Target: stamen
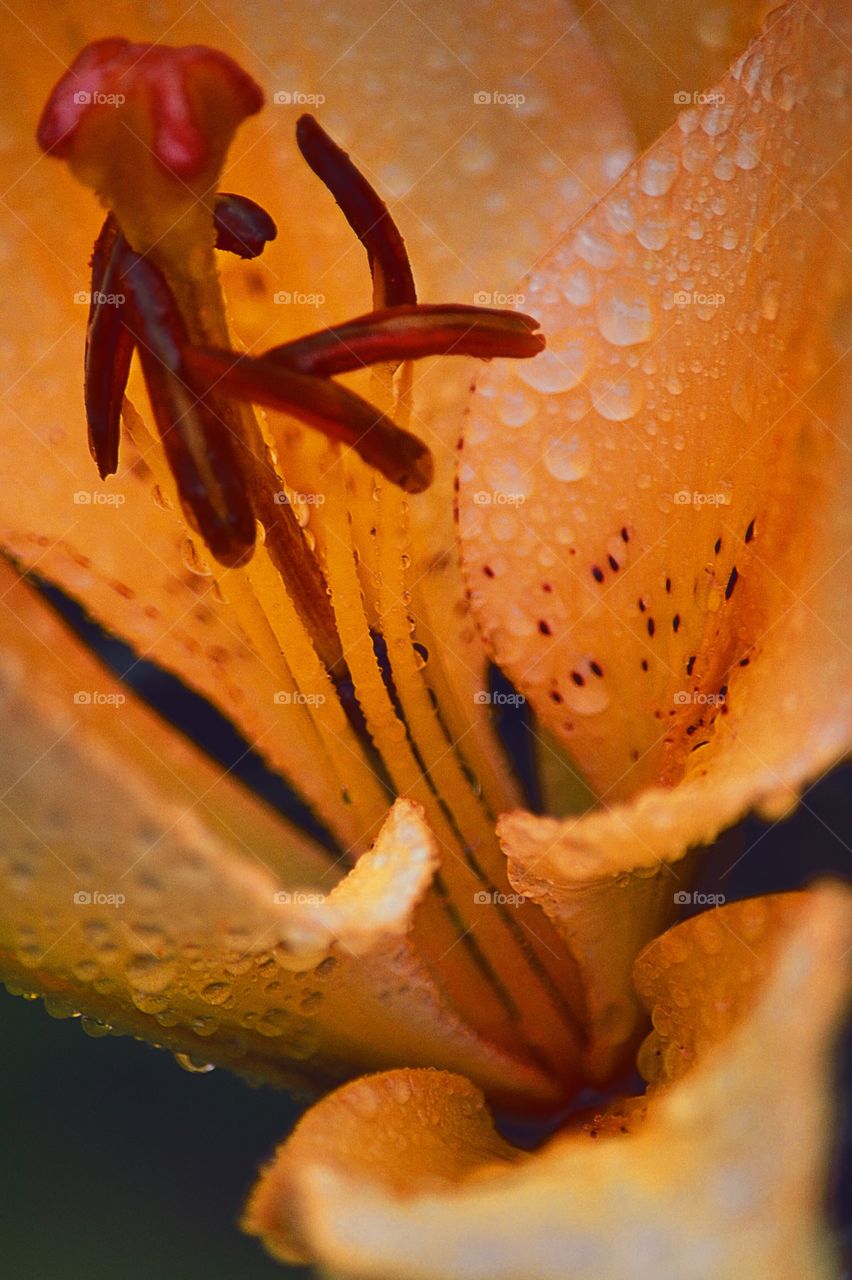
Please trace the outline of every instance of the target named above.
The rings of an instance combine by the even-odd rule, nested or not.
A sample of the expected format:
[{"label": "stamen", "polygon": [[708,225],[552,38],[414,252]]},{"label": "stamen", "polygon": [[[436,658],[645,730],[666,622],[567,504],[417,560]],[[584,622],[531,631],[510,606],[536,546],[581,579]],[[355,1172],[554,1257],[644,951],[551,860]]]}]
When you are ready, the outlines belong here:
[{"label": "stamen", "polygon": [[407,492],[420,493],[428,487],[433,477],[433,460],[428,447],[416,437],[400,428],[366,400],[329,379],[304,374],[268,357],[253,358],[230,352],[191,349],[186,352],[186,363],[201,385],[218,388],[227,396],[264,405],[288,414],[322,431],[330,438],[352,447],[370,465]]},{"label": "stamen", "polygon": [[194,385],[182,358],[189,339],[181,314],[159,269],[147,259],[125,248],[119,271],[128,288],[127,324],[138,348],[157,426],[188,517],[221,563],[232,566],[242,563],[250,556],[255,540],[255,520],[240,457],[245,446],[212,397]]},{"label": "stamen", "polygon": [[244,196],[221,192],[216,197],[214,208],[214,224],[217,236],[215,248],[230,252],[244,259],[257,258],[264,250],[266,244],[277,237],[277,227],[270,215],[260,205]]},{"label": "stamen", "polygon": [[[85,403],[90,450],[103,479],[117,471],[120,437],[120,415],[135,343],[125,322],[126,300],[122,302],[117,262],[127,245],[114,216],[110,213],[104,223],[93,250],[90,301],[84,367]],[[217,234],[216,247],[247,259],[259,256],[268,242],[276,237],[277,229],[270,215],[259,205],[245,197],[230,193],[218,193],[214,207],[214,222]]]},{"label": "stamen", "polygon": [[531,317],[511,311],[448,304],[444,305],[408,305],[372,312],[337,326],[325,329],[271,349],[265,355],[265,359],[280,361],[301,372],[327,377],[388,361],[401,361],[437,355],[459,355],[490,359],[496,357],[527,358],[538,354],[546,346],[544,336],[535,332],[539,323]]},{"label": "stamen", "polygon": [[116,472],[118,463],[121,409],[135,342],[125,323],[126,305],[123,301],[117,262],[126,246],[114,216],[108,215],[93,249],[90,303],[84,362],[84,393],[90,451],[102,479]]},{"label": "stamen", "polygon": [[383,200],[356,167],[348,155],[326,132],[312,116],[305,114],[299,118],[296,128],[297,143],[306,162],[331,192],[351,227],[366,249],[374,284],[374,303],[377,308],[413,304],[417,300],[416,289],[404,241]]}]

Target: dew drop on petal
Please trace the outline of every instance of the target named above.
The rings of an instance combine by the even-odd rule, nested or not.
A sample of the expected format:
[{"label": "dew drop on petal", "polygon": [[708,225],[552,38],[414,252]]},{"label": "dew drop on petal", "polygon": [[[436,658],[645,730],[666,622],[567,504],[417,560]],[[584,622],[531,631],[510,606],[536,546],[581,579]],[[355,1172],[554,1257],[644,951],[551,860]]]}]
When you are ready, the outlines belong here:
[{"label": "dew drop on petal", "polygon": [[663,195],[671,188],[679,168],[679,158],[675,153],[655,150],[643,156],[639,164],[638,181],[640,189],[647,195],[653,197]]},{"label": "dew drop on petal", "polygon": [[649,215],[642,219],[637,225],[635,233],[637,239],[642,246],[649,250],[659,250],[665,247],[670,238],[672,230],[672,220],[665,215]]},{"label": "dew drop on petal", "polygon": [[525,426],[531,419],[535,412],[535,403],[529,396],[520,391],[507,391],[502,397],[498,405],[498,414],[504,425],[514,428]]},{"label": "dew drop on petal", "polygon": [[131,957],[126,969],[127,980],[132,987],[147,994],[157,994],[170,985],[175,972],[174,965],[166,963],[151,954],[141,953]]},{"label": "dew drop on petal", "polygon": [[569,438],[558,439],[551,442],[544,453],[544,463],[547,470],[555,479],[566,482],[581,480],[588,472],[591,462],[591,451],[587,441],[576,435]]},{"label": "dew drop on petal", "polygon": [[85,1034],[92,1038],[102,1038],[110,1034],[112,1030],[112,1026],[107,1023],[91,1017],[82,1016],[80,1020],[80,1024]]},{"label": "dew drop on petal", "polygon": [[639,286],[632,287],[625,282],[602,291],[596,303],[596,318],[599,330],[606,340],[616,346],[626,346],[649,341],[654,334],[655,324],[651,302],[645,290]]},{"label": "dew drop on petal", "polygon": [[183,1070],[193,1074],[206,1074],[212,1072],[215,1068],[214,1064],[197,1060],[188,1054],[182,1053],[176,1053],[174,1056],[177,1063]]},{"label": "dew drop on petal", "polygon": [[213,1005],[218,1005],[223,1003],[228,999],[231,989],[227,983],[221,982],[213,982],[205,986],[200,992],[201,999],[207,1003]]},{"label": "dew drop on petal", "polygon": [[607,270],[614,266],[618,256],[615,249],[605,238],[586,227],[581,227],[576,233],[573,238],[572,246],[579,257],[590,266],[602,270]]},{"label": "dew drop on petal", "polygon": [[617,376],[603,376],[594,380],[591,387],[591,392],[595,409],[601,416],[610,421],[625,421],[634,416],[643,404],[643,392],[641,384],[636,377],[627,372]]},{"label": "dew drop on petal", "polygon": [[562,286],[562,291],[565,299],[577,307],[585,307],[593,300],[594,293],[591,276],[586,267],[580,265],[568,272]]},{"label": "dew drop on petal", "polygon": [[553,344],[532,360],[522,362],[517,369],[518,376],[529,386],[545,393],[569,391],[576,387],[582,378],[587,366],[587,355],[584,343],[579,337],[566,342]]}]

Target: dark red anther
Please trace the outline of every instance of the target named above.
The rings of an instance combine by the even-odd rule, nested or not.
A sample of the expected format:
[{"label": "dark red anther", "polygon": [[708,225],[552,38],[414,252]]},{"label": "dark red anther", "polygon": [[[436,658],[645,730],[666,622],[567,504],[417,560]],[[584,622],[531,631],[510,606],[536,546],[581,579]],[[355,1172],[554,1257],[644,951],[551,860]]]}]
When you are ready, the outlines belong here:
[{"label": "dark red anther", "polygon": [[157,426],[187,514],[218,561],[230,566],[242,563],[250,556],[255,540],[255,520],[241,457],[244,448],[237,418],[228,405],[202,389],[186,366],[183,357],[188,344],[187,331],[173,296],[161,272],[151,262],[126,248],[121,259],[121,275],[127,290],[127,324],[136,342]]},{"label": "dark red anther", "polygon": [[94,247],[91,263],[91,289],[84,364],[84,390],[89,446],[102,479],[117,472],[121,411],[134,345],[133,336],[125,325],[126,300],[119,264],[126,245],[114,217],[110,214],[105,221]]},{"label": "dark red anther", "polygon": [[265,357],[253,358],[230,352],[188,349],[185,354],[186,363],[200,385],[214,387],[224,395],[274,408],[322,431],[330,438],[352,447],[365,461],[407,492],[416,493],[427,489],[433,477],[433,460],[427,445],[400,427],[370,403],[330,379],[301,373],[278,361]]},{"label": "dark red anther", "polygon": [[437,355],[459,355],[489,359],[497,357],[530,358],[545,348],[544,336],[536,331],[539,323],[531,317],[512,311],[487,309],[463,304],[401,306],[369,313],[340,325],[324,329],[265,352],[265,359],[279,361],[300,372],[329,377],[385,362],[398,362]]},{"label": "dark red anther", "polygon": [[230,252],[245,259],[254,259],[262,253],[266,244],[277,237],[277,227],[270,215],[259,205],[246,197],[230,193],[220,192],[216,197],[214,208],[214,222],[217,235],[216,248]]},{"label": "dark red anther", "polygon": [[[112,213],[106,219],[93,249],[90,300],[84,367],[84,393],[90,450],[102,479],[117,471],[120,437],[120,415],[135,343],[125,321],[127,300],[123,290],[129,286],[120,280],[118,264],[128,246]],[[218,193],[214,208],[214,220],[217,233],[216,247],[247,259],[257,257],[278,232],[275,223],[262,207],[245,197],[228,193]]]},{"label": "dark red anther", "polygon": [[383,200],[356,167],[346,152],[339,147],[312,116],[305,114],[297,122],[296,133],[297,142],[304,159],[331,192],[351,227],[366,249],[374,282],[376,306],[387,307],[416,303],[416,289],[404,241]]}]

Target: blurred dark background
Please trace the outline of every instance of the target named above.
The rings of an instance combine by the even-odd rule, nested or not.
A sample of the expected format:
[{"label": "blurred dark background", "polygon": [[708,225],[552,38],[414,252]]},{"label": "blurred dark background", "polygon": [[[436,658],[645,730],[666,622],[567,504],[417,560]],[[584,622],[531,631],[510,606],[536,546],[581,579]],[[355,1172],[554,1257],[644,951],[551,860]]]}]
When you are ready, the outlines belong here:
[{"label": "blurred dark background", "polygon": [[[269,1089],[252,1089],[220,1070],[195,1076],[180,1069],[170,1055],[122,1038],[89,1039],[76,1021],[53,1021],[39,1003],[13,998],[0,987],[0,1115],[4,1152],[0,1185],[0,1272],[16,1280],[257,1280],[278,1276],[309,1277],[308,1269],[284,1271],[238,1230],[236,1221],[257,1169],[298,1118],[298,1108],[286,1095]],[[851,769],[837,770],[809,790],[793,817],[769,828],[749,821],[737,836],[739,851],[710,861],[702,888],[734,898],[803,886],[822,874],[852,875]],[[217,759],[228,765],[246,751],[243,743],[218,716],[162,673],[136,666],[133,681],[141,693],[203,739]],[[852,1138],[849,1109],[852,1092],[852,1037],[847,1036],[837,1067],[843,1076],[846,1111],[838,1147],[834,1200],[834,1216],[852,1242]],[[125,647],[101,637],[81,615],[53,594],[63,613],[120,674],[131,661]],[[273,802],[293,813],[293,798],[249,756],[239,768],[242,775]],[[524,721],[505,726],[515,753],[523,756]],[[730,864],[745,849],[749,850],[728,875]]]}]

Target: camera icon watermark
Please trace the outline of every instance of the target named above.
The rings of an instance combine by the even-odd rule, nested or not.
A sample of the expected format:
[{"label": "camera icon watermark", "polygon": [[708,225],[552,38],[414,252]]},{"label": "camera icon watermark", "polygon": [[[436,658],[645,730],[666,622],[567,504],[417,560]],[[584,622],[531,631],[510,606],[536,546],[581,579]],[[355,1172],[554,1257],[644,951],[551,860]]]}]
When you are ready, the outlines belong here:
[{"label": "camera icon watermark", "polygon": [[679,690],[673,694],[673,701],[675,705],[681,706],[685,705],[718,706],[724,705],[727,696],[722,693],[706,693],[695,691]]},{"label": "camera icon watermark", "polygon": [[719,106],[725,103],[725,94],[715,90],[705,91],[687,91],[681,90],[673,93],[673,103],[680,106],[697,105]]},{"label": "camera icon watermark", "polygon": [[313,107],[322,106],[326,101],[326,95],[319,93],[307,93],[300,91],[280,90],[273,93],[272,97],[274,105],[280,105],[304,107],[308,106]]},{"label": "camera icon watermark", "polygon": [[74,905],[85,906],[122,906],[126,901],[126,895],[119,893],[108,893],[97,890],[90,891],[86,890],[77,890],[73,896]]},{"label": "camera icon watermark", "polygon": [[731,504],[731,493],[722,491],[714,493],[694,491],[678,491],[672,495],[672,503],[677,506],[686,506],[690,505],[699,506],[707,505],[712,506],[726,506]]},{"label": "camera icon watermark", "polygon": [[98,91],[89,91],[81,90],[74,93],[73,100],[76,105],[107,105],[119,107],[126,101],[126,96],[121,94],[109,94]]},{"label": "camera icon watermark", "polygon": [[315,693],[305,694],[298,690],[293,692],[287,691],[276,691],[273,696],[273,704],[278,705],[293,705],[318,706],[325,703],[327,697],[323,694]]},{"label": "camera icon watermark", "polygon": [[526,100],[526,95],[519,93],[508,93],[500,91],[478,91],[473,94],[473,105],[503,105],[515,108],[522,106]]},{"label": "camera icon watermark", "polygon": [[526,500],[525,495],[517,493],[509,493],[498,491],[476,491],[473,496],[474,505],[487,506],[493,505],[502,506],[521,506]]},{"label": "camera icon watermark", "polygon": [[680,906],[691,905],[714,907],[723,905],[726,901],[725,894],[711,894],[700,892],[677,891],[673,895],[673,903]]},{"label": "camera icon watermark", "polygon": [[517,692],[508,693],[497,691],[492,693],[482,690],[475,693],[473,698],[474,704],[479,705],[505,706],[520,707],[526,703],[525,696]]},{"label": "camera icon watermark", "polygon": [[524,904],[526,900],[523,895],[516,893],[504,893],[497,890],[488,891],[482,890],[473,894],[473,902],[477,905],[497,905],[518,907]]},{"label": "camera icon watermark", "polygon": [[723,305],[726,299],[726,294],[719,292],[706,292],[698,290],[677,290],[672,297],[673,305],[682,309],[692,305],[700,307],[715,307]]},{"label": "camera icon watermark", "polygon": [[99,291],[78,290],[74,294],[73,300],[76,305],[83,305],[114,306],[119,307],[124,305],[126,301],[126,295],[122,293],[106,293]]},{"label": "camera icon watermark", "polygon": [[273,302],[277,305],[310,306],[318,308],[324,305],[327,297],[322,293],[308,293],[297,291],[278,291],[273,296]]},{"label": "camera icon watermark", "polygon": [[288,505],[292,506],[309,505],[320,506],[324,504],[326,500],[325,495],[314,493],[297,493],[289,494],[283,490],[275,493],[273,501],[277,505]]},{"label": "camera icon watermark", "polygon": [[486,291],[480,290],[473,294],[473,304],[476,306],[502,308],[511,308],[525,305],[526,295],[517,292],[509,293],[498,291]]},{"label": "camera icon watermark", "polygon": [[73,704],[81,706],[120,706],[125,704],[127,700],[125,695],[121,693],[106,693],[88,690],[79,690],[73,694]]},{"label": "camera icon watermark", "polygon": [[86,506],[90,505],[109,506],[122,506],[126,501],[126,497],[123,493],[108,492],[96,490],[92,491],[76,491],[73,496],[74,505]]}]

